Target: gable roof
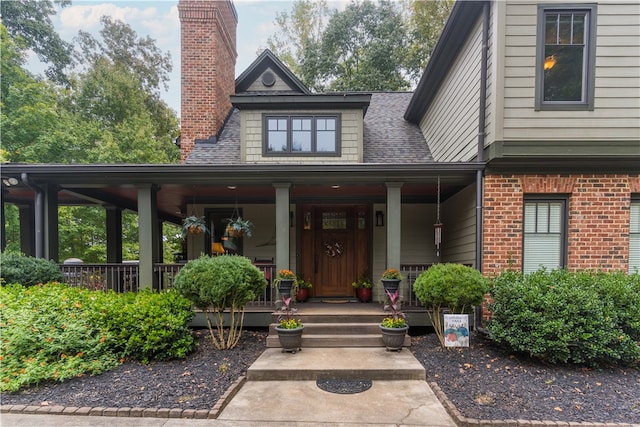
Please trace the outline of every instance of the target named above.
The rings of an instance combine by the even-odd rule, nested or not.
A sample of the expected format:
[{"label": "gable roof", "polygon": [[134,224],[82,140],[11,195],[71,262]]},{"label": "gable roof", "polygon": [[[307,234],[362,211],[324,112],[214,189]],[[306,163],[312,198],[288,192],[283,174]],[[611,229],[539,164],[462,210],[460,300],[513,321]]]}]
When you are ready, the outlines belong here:
[{"label": "gable roof", "polygon": [[[364,119],[363,162],[375,164],[392,163],[396,164],[431,163],[433,159],[426,142],[418,126],[404,120],[402,116],[412,96],[412,92],[382,92],[369,95],[371,99]],[[237,108],[232,111],[216,143],[204,142],[197,143],[186,160],[186,164],[241,164],[240,149],[241,145],[240,122],[240,112]],[[355,92],[352,96],[365,96]]]},{"label": "gable roof", "polygon": [[292,92],[304,94],[311,94],[310,90],[289,70],[287,66],[278,59],[269,49],[265,49],[241,75],[235,79],[236,93],[241,93],[245,91],[268,70],[272,71],[285,82]]}]

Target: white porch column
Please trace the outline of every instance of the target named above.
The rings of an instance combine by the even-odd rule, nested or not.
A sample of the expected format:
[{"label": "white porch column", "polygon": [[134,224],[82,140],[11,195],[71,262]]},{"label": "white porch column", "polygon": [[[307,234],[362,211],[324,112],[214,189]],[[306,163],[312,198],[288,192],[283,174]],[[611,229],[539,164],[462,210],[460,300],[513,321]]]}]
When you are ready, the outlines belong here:
[{"label": "white porch column", "polygon": [[273,183],[276,191],[276,213],[275,217],[276,223],[276,257],[275,261],[277,270],[284,269],[291,269],[290,267],[289,222],[289,207],[290,203],[289,196],[290,183]]},{"label": "white porch column", "polygon": [[153,271],[154,263],[159,261],[158,246],[159,237],[157,223],[157,203],[156,186],[152,184],[138,185],[138,214],[139,236],[139,270],[138,275],[140,288],[154,288],[157,281]]},{"label": "white porch column", "polygon": [[387,225],[386,229],[387,233],[386,268],[394,268],[400,270],[401,234],[401,188],[404,183],[398,182],[385,182],[387,189]]}]

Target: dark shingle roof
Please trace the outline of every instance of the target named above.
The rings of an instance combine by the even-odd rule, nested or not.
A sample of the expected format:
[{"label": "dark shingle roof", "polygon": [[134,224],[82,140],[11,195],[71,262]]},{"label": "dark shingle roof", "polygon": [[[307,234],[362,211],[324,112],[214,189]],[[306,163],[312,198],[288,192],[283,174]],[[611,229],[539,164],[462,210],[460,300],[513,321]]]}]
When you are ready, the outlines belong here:
[{"label": "dark shingle roof", "polygon": [[[364,151],[363,155],[364,163],[423,163],[434,162],[431,154],[423,136],[418,126],[404,120],[403,115],[413,93],[385,92],[383,93],[373,93],[370,104],[364,119]],[[240,164],[240,113],[239,109],[234,109],[216,143],[198,143],[186,159],[186,164]]]},{"label": "dark shingle roof", "polygon": [[370,105],[364,120],[364,163],[425,163],[433,161],[429,148],[418,126],[404,120],[403,115],[413,94],[409,92],[404,93],[394,92],[387,93],[373,93]]},{"label": "dark shingle roof", "polygon": [[226,122],[222,131],[216,143],[197,143],[186,159],[187,164],[240,164],[240,110],[234,109]]}]

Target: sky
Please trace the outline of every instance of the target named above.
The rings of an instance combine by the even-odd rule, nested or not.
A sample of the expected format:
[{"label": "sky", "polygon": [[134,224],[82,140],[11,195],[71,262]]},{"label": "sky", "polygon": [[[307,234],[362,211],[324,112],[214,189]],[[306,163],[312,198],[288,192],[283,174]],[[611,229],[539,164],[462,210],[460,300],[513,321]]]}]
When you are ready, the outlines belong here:
[{"label": "sky", "polygon": [[[164,52],[170,52],[173,63],[173,70],[170,76],[169,90],[162,93],[163,100],[180,115],[180,26],[177,7],[178,0],[98,1],[100,0],[88,1],[72,0],[72,6],[62,9],[52,19],[55,28],[64,40],[72,42],[80,29],[97,37],[100,29],[100,16],[107,15],[129,24],[140,38],[149,36],[156,41],[156,46]],[[276,13],[290,10],[293,2],[288,0],[233,0],[238,16],[236,77],[246,69],[267,45],[267,38],[276,31],[275,21]],[[38,73],[43,69],[37,65],[32,64],[32,71]]]}]

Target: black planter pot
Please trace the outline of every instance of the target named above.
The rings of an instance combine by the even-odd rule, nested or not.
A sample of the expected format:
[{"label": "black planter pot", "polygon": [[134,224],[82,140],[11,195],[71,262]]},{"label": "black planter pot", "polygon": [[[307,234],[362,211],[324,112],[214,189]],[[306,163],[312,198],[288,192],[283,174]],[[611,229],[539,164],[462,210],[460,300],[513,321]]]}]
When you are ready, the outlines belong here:
[{"label": "black planter pot", "polygon": [[388,351],[398,351],[402,350],[403,345],[407,331],[408,331],[409,327],[408,325],[402,328],[387,328],[381,325],[380,324],[380,328],[382,335],[383,342]]},{"label": "black planter pot", "polygon": [[297,351],[301,351],[302,335],[304,326],[294,329],[286,329],[276,326],[275,329],[278,334],[283,353],[286,352],[296,353]]},{"label": "black planter pot", "polygon": [[285,297],[286,298],[291,296],[291,291],[294,281],[294,279],[280,279],[278,287],[280,295]]},{"label": "black planter pot", "polygon": [[401,279],[381,279],[383,286],[384,290],[387,291],[387,290],[392,294],[393,294],[398,290]]}]

